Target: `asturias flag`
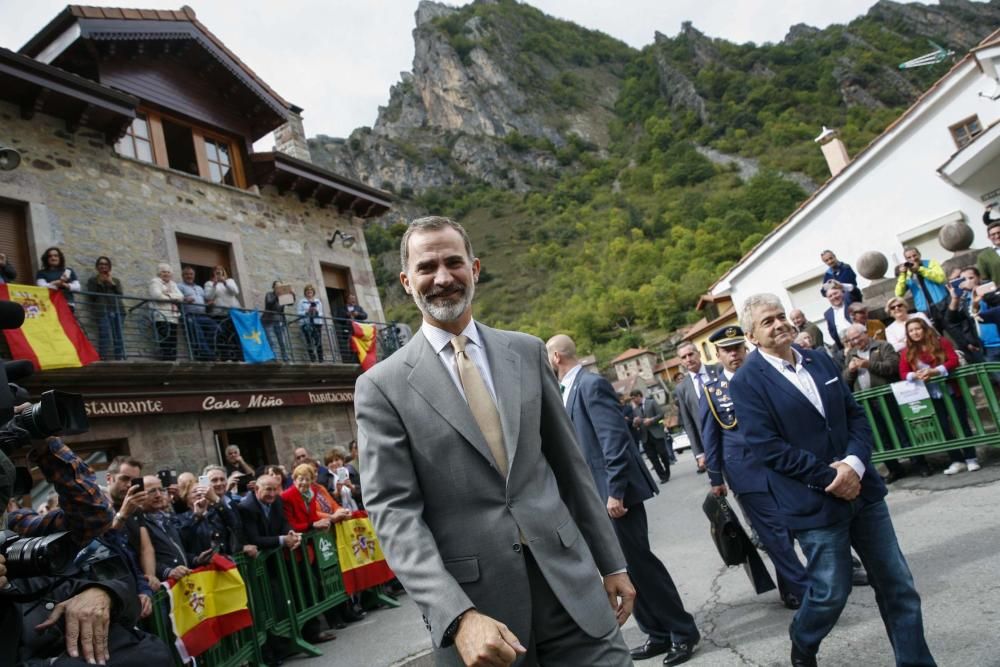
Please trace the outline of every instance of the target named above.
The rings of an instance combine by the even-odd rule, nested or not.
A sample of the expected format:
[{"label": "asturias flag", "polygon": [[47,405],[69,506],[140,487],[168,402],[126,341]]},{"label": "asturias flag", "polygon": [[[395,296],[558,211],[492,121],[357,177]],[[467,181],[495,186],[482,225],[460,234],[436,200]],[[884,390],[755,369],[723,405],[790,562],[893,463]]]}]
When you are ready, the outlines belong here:
[{"label": "asturias flag", "polygon": [[371,324],[365,324],[352,321],[352,334],[350,342],[350,347],[357,355],[362,369],[366,371],[372,367],[376,361],[376,341],[375,337],[376,331],[375,325]]},{"label": "asturias flag", "polygon": [[178,581],[169,580],[165,585],[169,588],[170,616],[176,641],[176,647],[184,662],[200,655],[227,636],[252,625],[252,619],[248,604],[246,588],[235,564],[230,560],[216,554],[208,565],[197,568]]},{"label": "asturias flag", "polygon": [[20,304],[26,313],[23,325],[18,329],[3,331],[13,358],[30,360],[37,370],[80,367],[99,360],[98,355],[84,333],[61,292],[43,287],[15,284],[0,284],[0,298]]},{"label": "asturias flag", "polygon": [[395,576],[385,560],[379,543],[368,515],[366,511],[354,511],[351,519],[335,524],[337,551],[345,590],[349,595],[392,580]]},{"label": "asturias flag", "polygon": [[230,315],[241,344],[244,360],[249,363],[257,363],[274,360],[275,356],[268,339],[264,331],[259,312],[255,311],[246,311],[231,309]]}]

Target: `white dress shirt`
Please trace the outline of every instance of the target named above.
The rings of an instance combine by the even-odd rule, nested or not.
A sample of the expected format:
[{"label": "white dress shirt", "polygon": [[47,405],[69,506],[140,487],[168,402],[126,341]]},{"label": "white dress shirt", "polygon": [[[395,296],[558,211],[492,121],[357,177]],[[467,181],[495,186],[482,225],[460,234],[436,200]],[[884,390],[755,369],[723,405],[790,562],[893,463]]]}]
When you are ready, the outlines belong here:
[{"label": "white dress shirt", "polygon": [[[787,380],[826,418],[825,411],[815,380],[805,368],[802,362],[802,356],[795,348],[791,348],[795,361],[794,365],[779,357],[760,351],[763,358],[769,363]],[[860,479],[864,476],[865,466],[857,455],[848,455],[842,460],[854,470]]]},{"label": "white dress shirt", "polygon": [[[466,397],[455,361],[455,353],[450,341],[456,336],[452,333],[423,322],[421,328],[423,334],[437,354],[462,396]],[[477,368],[495,404],[497,400],[491,372],[484,347],[473,318],[462,332],[468,339],[465,350],[467,355]]]},{"label": "white dress shirt", "polygon": [[560,380],[560,384],[562,393],[562,398],[564,406],[568,406],[568,398],[577,377],[583,368],[581,364],[578,364],[568,371],[564,377]]},{"label": "white dress shirt", "polygon": [[702,395],[702,390],[704,383],[710,379],[706,371],[705,365],[703,363],[702,365],[697,373],[688,371],[688,373],[692,380],[699,402]]}]

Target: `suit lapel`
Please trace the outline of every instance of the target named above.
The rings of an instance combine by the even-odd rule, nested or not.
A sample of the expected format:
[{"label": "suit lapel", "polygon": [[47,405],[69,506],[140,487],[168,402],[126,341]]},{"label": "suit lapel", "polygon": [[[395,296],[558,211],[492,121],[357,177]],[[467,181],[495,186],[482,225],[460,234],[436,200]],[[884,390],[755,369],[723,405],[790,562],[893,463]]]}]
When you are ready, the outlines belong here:
[{"label": "suit lapel", "polygon": [[504,438],[504,443],[509,460],[508,471],[512,469],[519,437],[521,409],[521,357],[510,349],[508,339],[498,331],[477,323],[477,329],[484,344],[496,394]]},{"label": "suit lapel", "polygon": [[[799,402],[813,411],[819,414],[815,407],[792,382],[776,369],[758,352],[758,357],[757,362],[761,371],[767,379],[770,386],[780,391],[790,398]],[[820,393],[822,396],[822,389]]]},{"label": "suit lapel", "polygon": [[[484,437],[470,410],[466,401],[457,388],[448,372],[425,337],[418,332],[404,350],[408,351],[407,363],[413,367],[406,380],[412,389],[428,402],[431,406],[442,418],[459,432],[471,445],[491,463],[495,462]],[[493,369],[495,386],[497,370]],[[506,424],[503,425],[506,439]]]}]

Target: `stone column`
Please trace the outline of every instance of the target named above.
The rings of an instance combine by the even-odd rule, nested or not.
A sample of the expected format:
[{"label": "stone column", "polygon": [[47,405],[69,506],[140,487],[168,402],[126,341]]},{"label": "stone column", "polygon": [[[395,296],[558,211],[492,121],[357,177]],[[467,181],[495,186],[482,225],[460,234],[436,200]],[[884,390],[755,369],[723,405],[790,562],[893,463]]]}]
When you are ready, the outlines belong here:
[{"label": "stone column", "polygon": [[275,143],[275,150],[300,160],[311,162],[311,157],[305,135],[302,118],[300,114],[301,109],[293,106],[288,112],[288,121],[274,131]]}]

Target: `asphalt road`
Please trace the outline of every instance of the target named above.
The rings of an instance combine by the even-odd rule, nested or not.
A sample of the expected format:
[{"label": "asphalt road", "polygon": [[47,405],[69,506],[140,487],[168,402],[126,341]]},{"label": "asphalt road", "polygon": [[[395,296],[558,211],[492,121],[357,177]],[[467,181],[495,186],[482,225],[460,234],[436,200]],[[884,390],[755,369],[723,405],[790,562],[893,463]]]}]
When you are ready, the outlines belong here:
[{"label": "asphalt road", "polygon": [[[1000,667],[1000,512],[1000,451],[980,450],[984,469],[951,477],[906,478],[892,486],[888,499],[897,534],[922,597],[925,628],[930,648],[940,666]],[[684,453],[660,495],[647,503],[653,547],[676,580],[686,607],[694,613],[704,638],[689,665],[709,667],[750,666],[768,667],[788,664],[788,624],[794,612],[782,608],[776,591],[756,597],[742,568],[725,568],[713,547],[700,506],[708,487],[705,475],[696,475],[690,453]],[[371,612],[365,620],[338,632],[338,640],[324,645],[324,657],[292,660],[287,664],[304,667],[431,665],[429,639],[414,603],[404,596],[401,608]],[[871,588],[857,588],[837,626],[821,647],[819,662],[823,666],[881,667],[895,664]],[[634,647],[644,640],[632,619],[624,626],[625,642]],[[640,667],[662,664],[659,658],[636,663]]]}]

